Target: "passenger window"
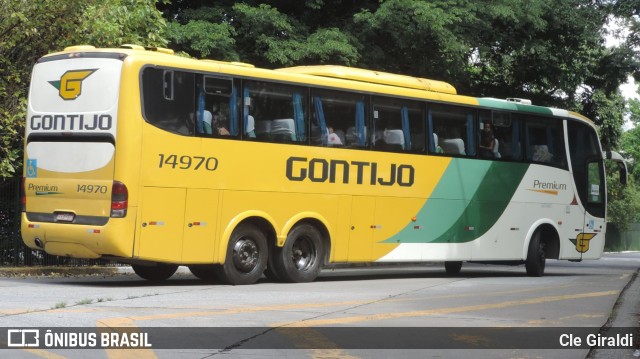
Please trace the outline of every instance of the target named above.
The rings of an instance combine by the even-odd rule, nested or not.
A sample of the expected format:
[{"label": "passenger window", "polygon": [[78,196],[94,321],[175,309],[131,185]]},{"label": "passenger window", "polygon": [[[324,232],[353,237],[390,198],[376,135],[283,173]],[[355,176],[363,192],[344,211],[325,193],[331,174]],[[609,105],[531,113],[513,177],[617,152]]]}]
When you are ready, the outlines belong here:
[{"label": "passenger window", "polygon": [[143,114],[146,121],[155,126],[168,131],[184,135],[193,135],[195,131],[195,120],[194,116],[196,100],[195,95],[195,74],[187,72],[147,67],[142,71],[142,86]]},{"label": "passenger window", "polygon": [[232,80],[199,75],[197,77],[197,93],[196,130],[198,134],[205,136],[238,136],[239,132],[238,109],[238,96],[234,86]]},{"label": "passenger window", "polygon": [[478,134],[479,158],[494,159],[517,160],[522,159],[521,142],[520,138],[521,120],[516,116],[512,116],[510,112],[502,111],[479,111],[479,129]]},{"label": "passenger window", "polygon": [[376,149],[387,151],[421,151],[425,148],[424,125],[424,117],[422,113],[422,106],[420,103],[386,98],[374,98],[373,103],[373,133],[371,139],[372,146]]},{"label": "passenger window", "polygon": [[475,156],[476,148],[475,141],[474,118],[472,110],[460,107],[441,105],[432,105],[429,109],[428,119],[429,127],[429,149],[430,153],[439,154],[445,154],[457,156]]},{"label": "passenger window", "polygon": [[365,96],[355,94],[332,91],[317,90],[312,92],[312,99],[313,113],[311,123],[311,138],[312,144],[323,146],[332,146],[365,147],[368,145],[366,120]]},{"label": "passenger window", "polygon": [[271,142],[290,143],[306,142],[307,136],[307,92],[306,88],[256,81],[246,81],[243,93],[244,119],[244,129],[245,137]]},{"label": "passenger window", "polygon": [[500,155],[500,158],[507,160],[521,160],[523,156],[522,149],[523,140],[521,135],[523,126],[521,119],[506,112],[494,111],[493,116],[496,135],[498,142],[498,151]]},{"label": "passenger window", "polygon": [[565,148],[563,138],[562,119],[543,118],[534,116],[524,116],[525,120],[526,159],[532,162],[552,165],[560,167],[566,167]]}]

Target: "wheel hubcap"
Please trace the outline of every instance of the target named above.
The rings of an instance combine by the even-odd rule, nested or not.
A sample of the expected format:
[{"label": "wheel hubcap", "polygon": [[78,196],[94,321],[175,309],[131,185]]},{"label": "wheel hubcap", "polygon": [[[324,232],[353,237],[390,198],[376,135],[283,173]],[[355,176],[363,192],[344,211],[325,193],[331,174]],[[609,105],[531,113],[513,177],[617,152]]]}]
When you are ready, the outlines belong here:
[{"label": "wheel hubcap", "polygon": [[258,247],[254,241],[248,238],[244,238],[237,241],[234,246],[233,255],[233,260],[234,264],[237,268],[243,272],[247,273],[252,271],[256,267],[258,260],[259,256],[259,252]]},{"label": "wheel hubcap", "polygon": [[297,240],[294,244],[292,250],[292,260],[295,267],[299,270],[305,270],[314,264],[316,256],[316,249],[313,243],[310,239],[306,237],[302,237]]}]

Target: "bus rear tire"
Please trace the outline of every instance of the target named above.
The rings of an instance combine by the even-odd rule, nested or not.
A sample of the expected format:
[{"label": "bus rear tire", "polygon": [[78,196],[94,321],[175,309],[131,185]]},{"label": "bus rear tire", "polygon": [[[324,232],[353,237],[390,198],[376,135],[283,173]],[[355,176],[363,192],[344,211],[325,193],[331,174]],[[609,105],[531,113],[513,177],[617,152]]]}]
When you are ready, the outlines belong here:
[{"label": "bus rear tire", "polygon": [[324,255],[324,251],[321,234],[316,227],[305,223],[297,225],[289,232],[285,245],[281,248],[277,248],[274,254],[274,265],[278,278],[286,282],[293,282],[298,283],[307,282],[311,282],[316,279],[320,271]]},{"label": "bus rear tire", "polygon": [[198,278],[202,280],[210,282],[214,282],[219,280],[216,270],[217,265],[209,264],[201,264],[197,265],[192,265],[188,266],[191,273]]},{"label": "bus rear tire", "polygon": [[460,273],[463,263],[462,261],[445,261],[444,265],[446,273],[450,275],[455,275]]},{"label": "bus rear tire", "polygon": [[541,239],[541,231],[536,231],[530,241],[526,260],[525,261],[525,266],[527,275],[533,277],[539,277],[543,276],[545,268],[546,257],[545,244]]},{"label": "bus rear tire", "polygon": [[178,267],[177,265],[158,263],[157,265],[153,266],[135,265],[131,265],[134,272],[140,277],[147,280],[154,281],[163,281],[169,278],[176,272]]},{"label": "bus rear tire", "polygon": [[268,258],[268,251],[267,240],[265,234],[255,226],[251,224],[240,224],[233,232],[227,248],[227,252],[224,264],[215,267],[215,271],[220,280],[228,284],[235,285],[241,285],[252,284],[258,281],[266,268]]}]

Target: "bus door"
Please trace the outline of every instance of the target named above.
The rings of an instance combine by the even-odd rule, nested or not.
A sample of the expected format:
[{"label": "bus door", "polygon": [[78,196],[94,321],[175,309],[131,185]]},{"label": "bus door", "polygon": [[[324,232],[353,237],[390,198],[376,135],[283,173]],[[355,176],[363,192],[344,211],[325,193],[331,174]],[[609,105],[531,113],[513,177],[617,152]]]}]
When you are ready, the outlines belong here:
[{"label": "bus door", "polygon": [[[606,222],[605,216],[606,210],[606,202],[605,169],[603,158],[612,160],[619,169],[619,180],[622,185],[626,185],[627,181],[628,172],[624,158],[619,154],[613,151],[603,152],[603,157],[593,157],[587,163],[587,191],[586,210],[584,224],[584,229],[585,237],[583,241],[588,240],[590,247],[593,243],[589,238],[589,233],[593,233],[595,238],[600,236],[602,243],[597,244],[604,248],[604,237]],[[594,252],[585,251],[582,258],[586,258],[591,253],[598,253]]]},{"label": "bus door", "polygon": [[[606,191],[603,159],[600,157],[588,158],[586,165],[586,176],[585,180],[587,184],[585,189],[586,193],[582,196],[586,199],[583,231],[576,239],[576,250],[581,253],[581,258],[585,258],[590,253],[601,253],[604,246],[605,221]],[[596,248],[590,248],[595,244]]]},{"label": "bus door", "polygon": [[[576,234],[570,238],[575,247],[567,250],[574,255],[564,257],[574,257],[577,252],[580,259],[593,258],[598,258],[601,254],[604,244],[606,201],[606,190],[603,158],[595,129],[584,123],[576,121],[567,121],[567,137],[572,168],[572,172],[577,194],[581,203],[582,231]],[[577,207],[578,203],[575,198],[571,207]]]}]

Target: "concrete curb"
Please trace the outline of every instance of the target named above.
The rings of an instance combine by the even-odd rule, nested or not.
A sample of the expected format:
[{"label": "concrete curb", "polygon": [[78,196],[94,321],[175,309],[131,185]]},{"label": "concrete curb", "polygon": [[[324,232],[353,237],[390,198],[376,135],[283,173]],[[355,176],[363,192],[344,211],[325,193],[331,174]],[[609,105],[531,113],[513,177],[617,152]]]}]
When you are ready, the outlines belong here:
[{"label": "concrete curb", "polygon": [[626,328],[635,328],[633,334],[636,347],[633,349],[594,349],[589,352],[586,359],[638,359],[640,356],[640,270],[637,270],[623,290],[614,307],[610,318],[600,332],[605,334],[607,329],[615,327]]},{"label": "concrete curb", "polygon": [[105,275],[114,275],[119,273],[118,267],[99,267],[95,266],[87,267],[78,267],[50,266],[48,267],[0,267],[0,277],[59,277],[82,276]]}]

